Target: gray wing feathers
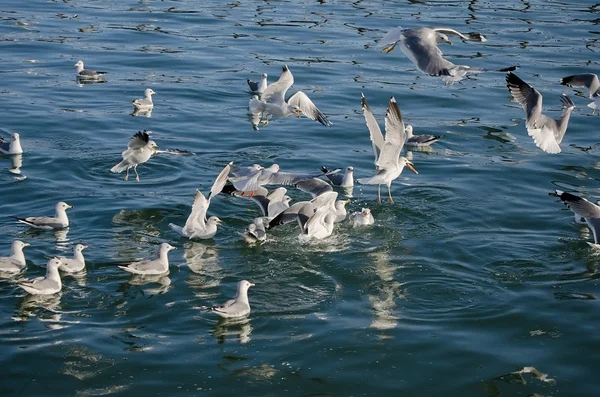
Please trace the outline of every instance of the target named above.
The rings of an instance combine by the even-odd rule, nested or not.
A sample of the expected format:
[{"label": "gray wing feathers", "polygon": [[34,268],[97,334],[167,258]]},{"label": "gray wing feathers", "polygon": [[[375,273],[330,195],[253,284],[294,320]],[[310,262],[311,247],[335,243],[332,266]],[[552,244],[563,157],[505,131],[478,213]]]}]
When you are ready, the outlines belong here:
[{"label": "gray wing feathers", "polygon": [[375,164],[378,161],[382,147],[383,147],[384,141],[383,135],[377,122],[363,94],[361,92],[361,101],[363,112],[368,129],[370,133],[370,139],[371,139],[375,156]]}]

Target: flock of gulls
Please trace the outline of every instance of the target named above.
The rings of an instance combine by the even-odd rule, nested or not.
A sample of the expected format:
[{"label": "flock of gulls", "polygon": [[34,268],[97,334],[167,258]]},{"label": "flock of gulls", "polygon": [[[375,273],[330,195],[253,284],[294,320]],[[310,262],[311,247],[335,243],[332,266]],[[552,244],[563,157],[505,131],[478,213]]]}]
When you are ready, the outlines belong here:
[{"label": "flock of gulls", "polygon": [[[389,203],[393,203],[391,183],[400,176],[405,167],[417,173],[414,164],[401,154],[404,146],[422,148],[437,142],[442,136],[413,135],[413,127],[405,124],[399,107],[394,97],[389,100],[385,117],[385,137],[365,97],[361,93],[361,106],[373,148],[375,170],[372,176],[355,179],[354,168],[348,165],[345,170],[322,167],[320,172],[303,174],[281,171],[277,163],[266,167],[256,164],[246,166],[229,163],[220,171],[206,197],[199,189],[195,192],[190,213],[184,225],[168,224],[174,232],[187,239],[212,239],[216,234],[221,221],[217,216],[206,217],[212,198],[221,193],[254,201],[263,215],[256,217],[243,232],[243,240],[249,244],[263,244],[267,239],[267,231],[291,223],[299,224],[299,242],[324,239],[332,235],[336,224],[346,221],[357,227],[373,225],[375,221],[369,207],[348,215],[346,207],[350,200],[339,199],[338,190],[343,189],[350,198],[355,181],[361,184],[378,186],[377,203],[381,202],[381,185],[387,185]],[[385,45],[383,52],[389,53],[397,47],[425,74],[440,77],[449,86],[471,74],[490,71],[507,72],[506,81],[509,92],[525,111],[527,131],[539,148],[548,153],[558,154],[575,104],[564,94],[560,97],[564,110],[557,120],[542,113],[542,96],[537,90],[513,73],[516,67],[494,70],[457,65],[445,59],[438,45],[451,43],[448,36],[455,36],[465,41],[486,42],[486,37],[479,33],[463,33],[447,28],[427,28],[405,29],[398,27],[386,34],[378,43]],[[332,125],[328,118],[303,91],[297,91],[286,99],[286,94],[295,81],[290,69],[285,65],[278,80],[269,84],[266,72],[258,82],[246,80],[252,94],[248,108],[254,129],[267,126],[271,118],[303,115],[327,127]],[[62,289],[61,272],[69,274],[85,271],[84,244],[76,244],[73,257],[55,257],[48,260],[46,276],[32,279],[17,279],[18,285],[29,294],[46,295],[58,293]],[[114,173],[124,173],[126,182],[132,168],[139,182],[138,166],[148,161],[159,152],[148,131],[139,131],[131,138],[120,162],[109,170]],[[557,190],[555,194],[570,207],[579,223],[587,223],[594,235],[594,246],[600,248],[600,206],[578,196]],[[123,271],[142,276],[166,275],[169,271],[168,252],[176,248],[167,243],[161,243],[156,258],[119,266]],[[226,318],[244,317],[250,313],[248,289],[255,284],[241,279],[235,297],[223,305],[210,308],[213,313]],[[20,222],[37,229],[58,230],[69,226],[67,210],[74,207],[62,201],[55,204],[55,216],[33,217],[14,217]],[[0,258],[0,275],[12,277],[20,275],[27,268],[23,249],[30,244],[14,239],[10,256]],[[562,78],[560,83],[570,87],[584,87],[589,90],[590,106],[594,113],[600,105],[600,83],[596,74],[581,74]],[[87,69],[81,60],[75,64],[78,85],[102,81],[106,73]],[[150,114],[153,108],[152,96],[157,93],[147,87],[142,98],[133,100],[134,114]],[[14,132],[8,141],[0,140],[0,152],[10,155],[23,154],[19,134]],[[312,199],[293,203],[284,186],[294,187],[311,195]],[[187,153],[167,150],[162,152],[181,154]],[[277,186],[271,191],[266,187]]]}]

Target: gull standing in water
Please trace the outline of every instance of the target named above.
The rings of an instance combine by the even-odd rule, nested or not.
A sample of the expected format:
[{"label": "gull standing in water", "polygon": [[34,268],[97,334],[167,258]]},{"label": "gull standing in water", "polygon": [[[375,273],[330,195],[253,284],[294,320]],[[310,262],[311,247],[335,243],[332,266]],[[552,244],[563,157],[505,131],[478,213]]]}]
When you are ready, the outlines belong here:
[{"label": "gull standing in water", "polygon": [[74,258],[69,258],[62,256],[57,257],[62,263],[59,269],[65,272],[70,273],[76,273],[85,270],[85,259],[82,252],[85,249],[89,247],[82,244],[77,244],[74,249]]},{"label": "gull standing in water", "polygon": [[309,118],[318,122],[327,127],[333,125],[324,114],[319,110],[305,93],[301,91],[297,92],[286,101],[285,96],[287,91],[294,84],[294,78],[286,64],[278,81],[268,85],[263,94],[261,99],[255,96],[250,99],[249,106],[251,114],[262,114],[263,125],[268,125],[268,115],[275,117],[286,117],[295,114],[300,118],[300,111]]},{"label": "gull standing in water", "polygon": [[123,160],[109,170],[114,173],[119,173],[126,171],[125,181],[128,180],[129,169],[133,168],[136,175],[136,181],[139,181],[139,175],[137,172],[137,166],[148,161],[152,155],[154,155],[158,146],[154,141],[149,139],[149,135],[147,131],[139,131],[131,138],[128,144],[128,149],[121,153]]},{"label": "gull standing in water", "polygon": [[157,258],[150,260],[146,260],[132,263],[126,266],[119,266],[119,268],[131,273],[139,275],[159,275],[168,273],[169,269],[168,252],[176,248],[166,243],[161,243],[157,253]]},{"label": "gull standing in water", "polygon": [[183,227],[170,223],[169,227],[181,235],[190,239],[212,239],[217,232],[217,226],[222,222],[216,215],[206,219],[206,213],[210,204],[210,201],[213,196],[221,192],[226,182],[231,169],[232,162],[230,162],[220,173],[213,184],[207,198],[197,189],[192,206],[192,210]]},{"label": "gull standing in water", "polygon": [[247,83],[253,95],[254,94],[262,95],[267,87],[267,74],[263,73],[261,77],[261,78],[260,82],[255,82],[249,79],[247,79]]},{"label": "gull standing in water", "polygon": [[456,65],[444,58],[442,52],[436,45],[445,43],[452,44],[447,35],[454,35],[459,37],[464,40],[479,42],[487,42],[485,36],[480,33],[475,32],[463,34],[453,29],[447,28],[426,28],[404,29],[397,27],[386,34],[378,43],[387,45],[382,51],[389,54],[399,44],[402,51],[418,68],[422,72],[432,76],[445,76],[447,82],[452,82],[460,80],[468,73],[479,73],[487,70],[480,68],[474,68],[464,65]]},{"label": "gull standing in water", "polygon": [[25,257],[23,252],[23,248],[29,246],[29,243],[25,243],[19,240],[15,240],[12,244],[11,249],[11,255],[8,257],[0,257],[0,273],[18,273],[22,271],[26,266],[26,262]]},{"label": "gull standing in water", "polygon": [[512,95],[522,106],[526,114],[526,126],[528,133],[533,139],[536,145],[544,151],[548,153],[556,154],[561,152],[560,144],[566,132],[571,113],[575,107],[572,101],[564,94],[561,95],[561,100],[564,109],[559,119],[554,119],[542,114],[542,96],[538,91],[528,84],[512,73],[508,73],[506,77],[507,87]]},{"label": "gull standing in water", "polygon": [[588,226],[592,231],[594,238],[594,243],[587,242],[592,248],[600,248],[600,206],[592,203],[586,199],[567,192],[556,190],[556,196],[560,198],[577,216],[584,218]]},{"label": "gull standing in water", "polygon": [[65,228],[69,226],[69,220],[66,213],[67,209],[73,208],[74,207],[64,202],[58,202],[55,206],[55,217],[29,217],[25,218],[13,217],[19,221],[28,225],[32,227],[47,230],[60,229]]},{"label": "gull standing in water", "polygon": [[327,178],[334,186],[347,187],[354,187],[354,168],[351,166],[346,167],[344,174],[340,175],[339,173],[342,169],[338,169],[330,171],[329,169],[322,165],[321,169],[324,174]]},{"label": "gull standing in water", "polygon": [[11,134],[11,138],[10,142],[4,140],[4,138],[0,137],[0,152],[7,154],[22,154],[23,152],[20,142],[20,135],[16,132]]},{"label": "gull standing in water", "polygon": [[45,276],[32,279],[26,279],[21,281],[18,285],[27,292],[34,295],[48,295],[58,293],[62,288],[62,283],[58,269],[62,262],[57,258],[51,258],[47,264],[47,271]]},{"label": "gull standing in water", "polygon": [[350,215],[349,220],[353,226],[370,225],[374,225],[374,218],[369,208],[362,208],[361,212],[355,212]]},{"label": "gull standing in water", "polygon": [[82,80],[98,80],[102,79],[103,75],[107,74],[107,72],[96,71],[94,70],[84,69],[84,65],[83,61],[79,60],[74,66],[77,67],[76,73],[76,77]]},{"label": "gull standing in water", "polygon": [[418,148],[422,148],[427,147],[436,142],[440,140],[443,136],[436,136],[428,134],[414,135],[413,133],[413,129],[412,125],[406,125],[405,130],[407,135],[407,139],[405,145]]},{"label": "gull standing in water", "polygon": [[151,110],[153,107],[152,95],[157,93],[152,90],[153,89],[147,88],[144,92],[145,97],[133,100],[131,102],[137,111],[144,111]]},{"label": "gull standing in water", "polygon": [[360,184],[378,184],[378,197],[377,202],[381,204],[380,190],[381,184],[386,184],[388,188],[388,201],[392,203],[394,202],[391,195],[391,185],[394,180],[399,177],[405,166],[417,174],[418,173],[411,162],[400,154],[405,143],[407,137],[401,113],[394,97],[391,97],[386,113],[385,124],[386,135],[384,139],[378,124],[363,94],[361,94],[362,98],[362,107],[367,126],[369,130],[375,157],[375,162],[377,174],[370,178],[357,179]]},{"label": "gull standing in water", "polygon": [[256,285],[246,280],[243,280],[238,283],[236,296],[222,305],[210,308],[212,312],[224,318],[233,318],[247,316],[250,312],[250,307],[248,297],[248,289]]},{"label": "gull standing in water", "polygon": [[583,74],[569,76],[562,78],[560,82],[563,86],[564,85],[571,87],[586,87],[589,91],[589,99],[592,99],[594,101],[586,105],[593,110],[592,115],[600,108],[600,81],[597,75],[590,73]]}]

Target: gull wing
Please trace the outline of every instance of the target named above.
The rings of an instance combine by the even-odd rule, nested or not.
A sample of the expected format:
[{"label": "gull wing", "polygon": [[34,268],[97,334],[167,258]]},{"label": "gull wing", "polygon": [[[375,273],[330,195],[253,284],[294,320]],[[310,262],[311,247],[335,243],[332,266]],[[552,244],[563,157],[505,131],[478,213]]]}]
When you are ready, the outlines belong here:
[{"label": "gull wing", "polygon": [[217,177],[215,181],[212,186],[207,198],[210,203],[211,197],[221,192],[226,183],[228,179],[228,176],[231,171],[231,167],[233,163],[233,161],[226,165]]},{"label": "gull wing", "polygon": [[376,164],[377,167],[382,168],[391,168],[395,167],[398,161],[398,158],[406,140],[407,135],[405,129],[401,113],[394,97],[391,97],[386,114],[385,122],[386,134],[385,141],[379,158]]},{"label": "gull wing", "polygon": [[528,129],[535,129],[541,127],[538,125],[542,114],[542,96],[537,90],[519,78],[519,77],[512,73],[508,73],[506,79],[508,89],[513,96],[522,106],[525,111],[527,118],[526,125]]},{"label": "gull wing", "polygon": [[436,42],[435,31],[428,29],[410,29],[404,32],[404,39],[401,45],[402,52],[423,72],[432,76],[445,76],[450,75],[449,70],[456,66],[451,62],[443,58],[443,54],[437,46]]},{"label": "gull wing", "polygon": [[560,80],[560,83],[569,87],[584,87],[589,89],[589,94],[590,98],[594,95],[600,95],[599,91],[600,89],[600,81],[597,75],[591,73],[582,74],[569,76],[565,77]]},{"label": "gull wing", "polygon": [[293,106],[297,106],[302,112],[305,115],[312,120],[316,121],[329,128],[332,124],[325,115],[319,110],[305,93],[301,91],[298,91],[288,99],[288,104]]},{"label": "gull wing", "polygon": [[299,189],[310,194],[314,197],[316,197],[328,192],[332,191],[333,189],[330,184],[320,179],[316,178],[311,178],[297,182],[295,186]]},{"label": "gull wing", "polygon": [[149,140],[149,134],[144,130],[143,132],[139,131],[135,134],[133,136],[130,140],[128,144],[128,148],[133,149],[138,149],[142,148],[148,144]]},{"label": "gull wing", "polygon": [[487,38],[483,34],[476,32],[471,32],[464,34],[456,30],[449,28],[431,28],[436,32],[447,35],[452,35],[459,36],[462,40],[481,42],[486,42]]},{"label": "gull wing", "polygon": [[600,206],[597,205],[590,202],[586,199],[567,192],[563,192],[559,190],[556,190],[557,196],[576,214],[584,218],[593,233],[595,243],[598,244],[598,239],[600,236]]},{"label": "gull wing", "polygon": [[266,102],[280,103],[281,104],[285,103],[285,95],[288,90],[294,83],[294,79],[292,74],[287,65],[284,65],[279,80],[273,83],[269,84],[263,93],[262,100]]},{"label": "gull wing", "polygon": [[371,139],[375,157],[375,164],[379,160],[380,153],[384,143],[384,138],[379,126],[363,94],[361,92],[361,101],[363,112],[365,118],[366,124],[370,133],[370,139]]},{"label": "gull wing", "polygon": [[204,228],[206,220],[206,213],[209,206],[209,202],[202,193],[197,189],[193,202],[192,206],[192,210],[183,228],[184,232],[191,234],[198,228]]}]

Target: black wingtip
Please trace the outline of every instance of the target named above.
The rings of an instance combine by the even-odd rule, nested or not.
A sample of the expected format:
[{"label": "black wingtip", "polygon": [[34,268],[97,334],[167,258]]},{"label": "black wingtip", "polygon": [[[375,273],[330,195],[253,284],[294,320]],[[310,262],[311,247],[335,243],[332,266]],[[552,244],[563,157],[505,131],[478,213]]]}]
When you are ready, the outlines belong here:
[{"label": "black wingtip", "polygon": [[571,87],[571,82],[574,77],[574,75],[570,76],[564,77],[560,79],[560,84],[563,85]]},{"label": "black wingtip", "polygon": [[325,174],[329,172],[328,168],[324,166],[321,166],[321,171]]},{"label": "black wingtip", "polygon": [[511,72],[516,70],[520,67],[517,65],[513,66],[511,66],[506,68],[500,69],[499,68],[498,72]]}]

